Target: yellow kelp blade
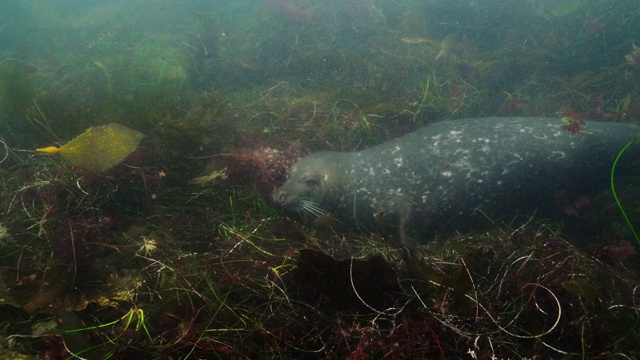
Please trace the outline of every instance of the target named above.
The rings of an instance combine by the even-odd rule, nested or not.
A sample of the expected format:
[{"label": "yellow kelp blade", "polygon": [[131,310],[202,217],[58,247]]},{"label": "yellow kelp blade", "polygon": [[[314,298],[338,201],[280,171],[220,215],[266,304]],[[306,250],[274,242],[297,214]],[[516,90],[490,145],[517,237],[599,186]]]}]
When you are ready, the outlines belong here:
[{"label": "yellow kelp blade", "polygon": [[51,147],[36,149],[36,151],[53,154],[57,153],[61,155],[74,165],[90,170],[98,172],[106,171],[116,165],[137,148],[144,135],[139,132],[115,123],[89,128],[83,133],[59,148]]},{"label": "yellow kelp blade", "polygon": [[440,48],[441,48],[435,59],[436,60],[446,57],[450,54],[456,45],[456,34],[454,33],[450,33],[452,34],[449,34],[442,40],[440,44]]}]

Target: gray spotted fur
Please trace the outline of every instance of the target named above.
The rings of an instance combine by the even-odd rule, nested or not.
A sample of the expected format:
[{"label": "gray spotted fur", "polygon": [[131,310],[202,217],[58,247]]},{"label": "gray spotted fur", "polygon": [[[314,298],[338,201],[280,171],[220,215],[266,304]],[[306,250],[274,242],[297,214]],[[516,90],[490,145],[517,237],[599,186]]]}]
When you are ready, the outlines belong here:
[{"label": "gray spotted fur", "polygon": [[[555,192],[563,188],[578,194],[589,189],[606,185],[612,163],[619,150],[636,135],[635,125],[588,121],[581,134],[573,134],[562,128],[563,120],[554,118],[479,118],[439,122],[404,136],[358,152],[318,152],[305,157],[293,166],[288,181],[274,193],[274,201],[285,207],[304,212],[305,204],[312,204],[314,216],[324,212],[333,214],[347,227],[358,230],[371,230],[375,228],[374,213],[384,213],[384,224],[396,230],[404,242],[409,240],[423,242],[440,229],[463,230],[479,222],[527,213],[539,207],[552,204]],[[637,157],[639,145],[635,144],[630,151]],[[631,170],[633,175],[640,175],[637,167]]]}]

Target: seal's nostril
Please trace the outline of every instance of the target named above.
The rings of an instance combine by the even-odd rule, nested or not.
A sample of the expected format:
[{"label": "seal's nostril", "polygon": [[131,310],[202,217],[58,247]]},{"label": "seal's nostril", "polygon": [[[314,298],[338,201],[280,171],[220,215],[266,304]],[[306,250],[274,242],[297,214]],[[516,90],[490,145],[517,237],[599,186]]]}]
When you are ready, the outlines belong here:
[{"label": "seal's nostril", "polygon": [[277,191],[274,195],[274,200],[277,202],[282,203],[286,200],[287,196],[287,195],[285,192],[281,191]]}]

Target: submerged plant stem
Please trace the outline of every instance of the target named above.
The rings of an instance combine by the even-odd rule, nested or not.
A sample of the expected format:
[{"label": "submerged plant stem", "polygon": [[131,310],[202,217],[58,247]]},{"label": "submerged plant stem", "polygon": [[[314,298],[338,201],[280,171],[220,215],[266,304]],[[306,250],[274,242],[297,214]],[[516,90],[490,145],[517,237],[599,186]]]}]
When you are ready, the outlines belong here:
[{"label": "submerged plant stem", "polygon": [[621,150],[616,157],[614,161],[611,169],[610,182],[612,193],[614,197],[616,203],[629,227],[632,232],[637,243],[640,245],[640,238],[637,233],[626,212],[622,206],[616,192],[614,182],[614,175],[617,164],[621,156],[625,153],[627,149],[637,141],[640,137],[640,134],[626,144]]}]

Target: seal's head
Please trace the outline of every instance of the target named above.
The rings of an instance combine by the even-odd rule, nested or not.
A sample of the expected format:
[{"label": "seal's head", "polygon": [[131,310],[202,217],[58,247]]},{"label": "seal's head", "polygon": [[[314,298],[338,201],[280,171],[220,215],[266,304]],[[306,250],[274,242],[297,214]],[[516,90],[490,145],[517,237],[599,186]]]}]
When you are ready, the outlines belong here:
[{"label": "seal's head", "polygon": [[273,199],[276,203],[287,209],[316,216],[324,215],[331,210],[335,204],[334,194],[340,193],[342,179],[341,178],[342,172],[339,168],[340,162],[338,158],[341,154],[332,152],[319,152],[308,156],[299,161],[291,168],[288,180],[274,192]]}]

